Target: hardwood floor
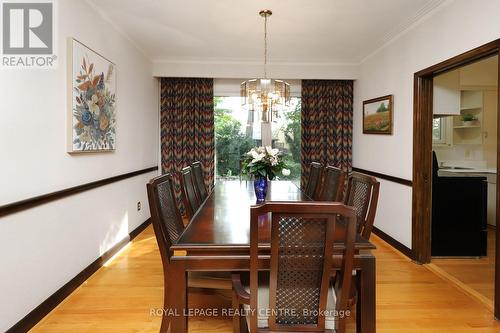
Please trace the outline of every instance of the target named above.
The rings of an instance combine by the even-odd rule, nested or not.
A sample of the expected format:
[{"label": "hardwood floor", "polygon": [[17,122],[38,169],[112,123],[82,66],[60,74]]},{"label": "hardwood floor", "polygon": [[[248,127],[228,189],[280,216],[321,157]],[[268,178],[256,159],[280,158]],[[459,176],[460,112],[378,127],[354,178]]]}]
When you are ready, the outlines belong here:
[{"label": "hardwood floor", "polygon": [[[163,294],[162,269],[159,254],[151,225],[108,264],[96,273],[36,326],[31,332],[158,332],[161,318],[150,314],[150,310],[161,307]],[[377,237],[372,235],[372,239],[378,248],[375,252],[377,259],[377,332],[398,333],[448,332],[459,333],[463,332],[474,333],[500,332],[500,323],[494,321],[492,312],[480,302],[466,294],[433,272],[424,265],[416,265]],[[191,333],[231,332],[231,319],[224,317],[190,317],[189,325]],[[213,293],[202,290],[191,290],[189,294],[189,306],[208,308],[215,307],[222,308],[230,306],[229,294]]]},{"label": "hardwood floor", "polygon": [[487,257],[476,259],[451,259],[447,258],[443,259],[432,259],[432,264],[436,266],[439,272],[452,279],[456,279],[458,284],[466,289],[470,289],[470,294],[474,294],[493,310],[494,294],[495,260],[495,229],[489,227],[488,232],[488,238]]}]

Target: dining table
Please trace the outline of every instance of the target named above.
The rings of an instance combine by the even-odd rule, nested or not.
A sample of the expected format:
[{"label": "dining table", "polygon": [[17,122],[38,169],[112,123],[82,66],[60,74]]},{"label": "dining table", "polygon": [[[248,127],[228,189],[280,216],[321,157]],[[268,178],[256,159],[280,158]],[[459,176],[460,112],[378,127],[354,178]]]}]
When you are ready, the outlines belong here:
[{"label": "dining table", "polygon": [[[217,182],[210,194],[200,207],[176,242],[170,249],[171,279],[175,293],[171,303],[172,310],[176,315],[171,318],[171,331],[176,333],[187,332],[189,313],[186,312],[187,304],[187,271],[194,271],[249,271],[250,265],[250,207],[256,204],[253,182],[242,180],[224,180]],[[355,243],[354,269],[356,270],[355,281],[357,289],[356,312],[356,332],[371,333],[376,332],[375,289],[375,258],[371,251],[376,247],[358,234]],[[290,181],[270,181],[266,201],[312,201],[300,188]],[[259,269],[269,269],[271,223],[269,218],[259,219]],[[339,222],[334,239],[342,239],[342,232],[346,231]],[[334,252],[342,253],[343,245],[341,241],[334,241]],[[340,267],[332,267],[333,270]]]}]

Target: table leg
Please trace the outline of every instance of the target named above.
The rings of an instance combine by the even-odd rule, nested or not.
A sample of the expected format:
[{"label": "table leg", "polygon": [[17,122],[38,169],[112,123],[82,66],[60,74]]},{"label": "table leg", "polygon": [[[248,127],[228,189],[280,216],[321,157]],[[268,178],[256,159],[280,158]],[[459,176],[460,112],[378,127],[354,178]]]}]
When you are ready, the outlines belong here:
[{"label": "table leg", "polygon": [[172,315],[170,324],[171,332],[180,333],[187,333],[188,323],[185,314],[185,310],[187,307],[187,273],[184,264],[178,261],[171,261],[170,269],[172,274],[170,275],[172,287],[170,290],[175,290],[175,295],[171,295],[170,299],[172,310]]},{"label": "table leg", "polygon": [[375,257],[371,255],[369,256],[364,256],[360,258],[361,270],[358,270],[357,274],[358,286],[358,297],[356,311],[356,322],[357,326],[356,331],[359,333],[376,333],[376,274]]}]

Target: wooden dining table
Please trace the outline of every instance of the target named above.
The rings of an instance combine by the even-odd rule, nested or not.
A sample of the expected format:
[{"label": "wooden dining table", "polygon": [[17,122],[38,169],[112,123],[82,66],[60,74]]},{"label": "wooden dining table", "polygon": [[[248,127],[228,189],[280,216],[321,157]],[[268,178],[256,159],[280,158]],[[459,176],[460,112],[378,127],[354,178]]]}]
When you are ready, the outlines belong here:
[{"label": "wooden dining table", "polygon": [[[187,271],[248,271],[250,266],[250,206],[256,204],[256,200],[252,181],[236,181],[222,181],[218,182],[211,193],[194,216],[179,238],[176,244],[171,246],[171,279],[176,296],[172,298],[172,312],[176,314],[171,319],[171,331],[176,333],[187,332],[188,314],[185,310],[187,306]],[[375,322],[375,258],[371,252],[376,247],[358,234],[355,244],[354,268],[357,272],[355,281],[358,289],[356,307],[356,322],[357,332],[368,333],[374,333],[376,329]],[[310,198],[291,182],[287,181],[270,181],[266,201],[310,201]],[[259,264],[263,270],[269,269],[270,247],[270,222],[268,218],[259,219]],[[341,251],[343,244],[335,241],[334,250]],[[337,226],[338,239],[341,239],[344,228]]]}]

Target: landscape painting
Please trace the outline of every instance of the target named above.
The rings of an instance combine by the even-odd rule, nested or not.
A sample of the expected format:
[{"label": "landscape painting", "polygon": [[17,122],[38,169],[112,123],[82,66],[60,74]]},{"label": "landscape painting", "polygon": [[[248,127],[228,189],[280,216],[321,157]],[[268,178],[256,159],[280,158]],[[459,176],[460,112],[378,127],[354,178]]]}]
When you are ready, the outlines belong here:
[{"label": "landscape painting", "polygon": [[69,105],[70,112],[68,119],[68,152],[73,153],[98,152],[114,151],[116,147],[116,67],[113,63],[76,40],[70,38],[68,71],[70,75],[70,88]]},{"label": "landscape painting", "polygon": [[393,96],[391,95],[381,97],[372,99],[363,102],[363,133],[368,134],[392,134],[393,104]]}]

